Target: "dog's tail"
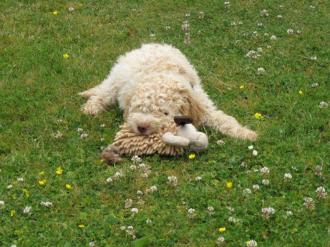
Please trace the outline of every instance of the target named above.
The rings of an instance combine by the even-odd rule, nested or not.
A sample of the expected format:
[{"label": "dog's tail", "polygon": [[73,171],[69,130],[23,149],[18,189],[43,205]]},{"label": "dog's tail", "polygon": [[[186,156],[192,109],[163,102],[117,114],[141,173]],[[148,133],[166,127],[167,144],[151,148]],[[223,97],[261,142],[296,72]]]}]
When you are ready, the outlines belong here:
[{"label": "dog's tail", "polygon": [[243,126],[233,117],[226,114],[222,111],[217,109],[206,93],[204,91],[200,85],[193,87],[194,98],[202,108],[203,112],[202,123],[206,125],[219,131],[224,134],[234,138],[246,140],[252,140],[252,141],[256,140],[258,136],[256,132],[253,131],[248,128]]}]

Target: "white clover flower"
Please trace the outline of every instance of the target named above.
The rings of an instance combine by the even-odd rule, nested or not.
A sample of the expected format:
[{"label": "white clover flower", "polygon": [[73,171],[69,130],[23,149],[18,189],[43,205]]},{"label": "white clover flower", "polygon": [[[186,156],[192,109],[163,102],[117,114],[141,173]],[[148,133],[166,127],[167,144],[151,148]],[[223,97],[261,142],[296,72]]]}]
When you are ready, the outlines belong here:
[{"label": "white clover flower", "polygon": [[319,104],[319,108],[322,109],[328,108],[329,104],[327,102],[323,101],[322,100]]},{"label": "white clover flower", "polygon": [[327,194],[327,193],[324,187],[322,186],[321,186],[316,189],[317,197],[321,199],[322,199],[326,198]]},{"label": "white clover flower", "polygon": [[166,27],[165,25],[165,30],[167,30],[167,31],[171,29],[171,28],[168,24]]},{"label": "white clover flower", "polygon": [[268,37],[269,35],[269,33],[264,33],[264,36]]},{"label": "white clover flower", "polygon": [[253,156],[257,156],[258,155],[258,151],[257,150],[253,150],[252,153]]},{"label": "white clover flower", "polygon": [[18,182],[23,182],[24,180],[24,178],[22,177],[20,177],[18,178],[17,179]]},{"label": "white clover flower", "polygon": [[250,240],[246,242],[246,246],[249,247],[257,247],[257,242],[254,240]]},{"label": "white clover flower", "polygon": [[132,239],[135,239],[136,238],[135,233],[134,227],[132,226],[126,226],[128,227],[124,229],[126,229],[126,233],[132,237]]},{"label": "white clover flower", "polygon": [[195,212],[195,209],[191,208],[189,208],[188,211],[189,214],[191,214]]},{"label": "white clover flower", "polygon": [[190,26],[188,21],[186,19],[181,26],[182,31],[186,33],[190,31],[189,30]]},{"label": "white clover flower", "polygon": [[86,133],[82,133],[80,136],[81,139],[84,139],[88,137],[88,134]]},{"label": "white clover flower", "polygon": [[312,56],[311,55],[310,60],[315,61],[317,60],[317,56]]},{"label": "white clover flower", "polygon": [[289,34],[293,34],[294,32],[294,30],[290,28],[291,29],[287,29],[287,33]]},{"label": "white clover flower", "polygon": [[244,23],[242,21],[238,21],[238,25],[242,25]]},{"label": "white clover flower", "polygon": [[146,189],[146,193],[153,193],[157,191],[157,189],[158,191],[157,186],[154,185],[152,186],[151,187]]},{"label": "white clover flower", "polygon": [[284,180],[287,181],[291,180],[292,178],[292,177],[291,173],[285,173],[284,176]]},{"label": "white clover flower", "polygon": [[247,188],[246,187],[243,191],[243,195],[246,196],[250,195],[252,193],[251,189]]},{"label": "white clover flower", "polygon": [[291,211],[286,211],[286,215],[289,217],[293,215],[293,212]]},{"label": "white clover flower", "polygon": [[45,207],[49,207],[48,208],[53,206],[53,203],[49,201],[41,201],[40,204],[41,205]]},{"label": "white clover flower", "polygon": [[323,167],[319,165],[318,164],[315,168],[315,175],[320,176],[321,178],[322,174]]},{"label": "white clover flower", "polygon": [[150,224],[148,225],[152,224],[152,220],[148,218],[146,221],[146,224]]},{"label": "white clover flower", "polygon": [[260,11],[260,15],[266,17],[270,16],[269,15],[268,10],[264,9]]},{"label": "white clover flower", "polygon": [[269,183],[270,183],[268,179],[263,179],[262,182],[263,185],[269,185]]},{"label": "white clover flower", "polygon": [[257,51],[251,50],[246,54],[246,57],[254,59],[256,59],[261,56]]},{"label": "white clover flower", "polygon": [[272,35],[270,38],[270,40],[277,40],[277,36],[276,35]]},{"label": "white clover flower", "polygon": [[17,245],[16,244],[12,244],[12,245],[9,246],[11,247],[17,247]]},{"label": "white clover flower", "polygon": [[254,191],[256,191],[260,189],[260,186],[258,184],[254,184],[252,187]]},{"label": "white clover flower", "polygon": [[214,207],[212,206],[208,206],[207,209],[209,212],[213,212],[214,211]]},{"label": "white clover flower", "polygon": [[281,15],[277,15],[277,19],[278,17],[280,19],[284,17]]},{"label": "white clover flower", "polygon": [[95,247],[95,243],[96,242],[93,241],[89,242],[89,247]]},{"label": "white clover flower", "polygon": [[144,171],[141,175],[141,177],[146,178],[148,178],[151,172],[150,170],[148,170]]},{"label": "white clover flower", "polygon": [[297,30],[296,32],[297,34],[301,34],[301,30]]},{"label": "white clover flower", "polygon": [[126,226],[122,226],[121,225],[120,230],[124,231],[122,230],[126,230]]},{"label": "white clover flower", "polygon": [[156,34],[155,33],[151,33],[149,34],[150,38],[155,38]]},{"label": "white clover flower", "polygon": [[144,193],[140,190],[137,190],[137,195],[142,196],[143,194]]},{"label": "white clover flower", "polygon": [[68,9],[69,12],[73,12],[75,10],[73,6],[70,6]]},{"label": "white clover flower", "polygon": [[205,15],[206,14],[202,11],[200,11],[198,15],[199,20],[200,19],[204,19]]},{"label": "white clover flower", "polygon": [[188,33],[185,33],[184,39],[184,43],[187,45],[191,43],[190,34],[191,33],[186,32]]},{"label": "white clover flower", "polygon": [[32,207],[31,206],[27,206],[23,209],[23,213],[26,214],[31,214]]},{"label": "white clover flower", "polygon": [[78,134],[79,133],[83,132],[83,129],[78,127],[77,130]]},{"label": "white clover flower", "polygon": [[265,166],[266,167],[262,167],[260,170],[260,173],[263,175],[268,175],[270,173],[270,169],[269,168]]},{"label": "white clover flower", "polygon": [[7,187],[7,189],[9,189],[13,188],[13,185],[9,184]]},{"label": "white clover flower", "polygon": [[138,208],[132,208],[131,211],[133,214],[137,214],[139,212]]},{"label": "white clover flower", "polygon": [[123,177],[124,176],[122,172],[118,171],[114,174],[113,179],[118,179]]},{"label": "white clover flower", "polygon": [[258,28],[259,27],[262,27],[263,25],[263,23],[259,23],[261,22],[257,23]]},{"label": "white clover flower", "polygon": [[220,246],[224,246],[225,242],[225,238],[222,236],[220,236],[218,237],[216,242],[217,246],[222,247]]},{"label": "white clover flower", "polygon": [[230,2],[229,1],[225,1],[224,4],[225,7],[230,7]]},{"label": "white clover flower", "polygon": [[316,207],[315,206],[313,198],[309,197],[305,197],[304,200],[304,206],[308,209],[312,210]]},{"label": "white clover flower", "polygon": [[312,9],[315,9],[315,6],[313,5],[308,6]]},{"label": "white clover flower", "polygon": [[100,125],[101,128],[105,128],[106,126],[104,123]]},{"label": "white clover flower", "polygon": [[107,183],[112,183],[113,181],[112,177],[108,177],[106,180]]},{"label": "white clover flower", "polygon": [[167,183],[172,186],[177,186],[177,177],[175,176],[168,176],[168,182]]},{"label": "white clover flower", "polygon": [[235,209],[233,207],[227,206],[226,209],[227,207],[228,211],[233,212],[235,212]]},{"label": "white clover flower", "polygon": [[195,181],[201,181],[202,179],[202,177],[201,176],[197,176],[195,179]]},{"label": "white clover flower", "polygon": [[100,140],[101,142],[105,141],[105,138],[101,137]]},{"label": "white clover flower", "polygon": [[218,144],[216,145],[224,145],[226,143],[222,140],[218,140],[216,143]]},{"label": "white clover flower", "polygon": [[231,216],[228,218],[228,220],[229,222],[235,224],[239,221],[235,218]]},{"label": "white clover flower", "polygon": [[0,200],[0,207],[4,207],[5,203],[3,200]]},{"label": "white clover flower", "polygon": [[52,134],[52,136],[56,139],[61,139],[63,137],[63,133],[62,133],[58,130],[57,132]]},{"label": "white clover flower", "polygon": [[141,163],[142,161],[142,159],[138,156],[136,155],[132,157],[131,160],[133,163]]},{"label": "white clover flower", "polygon": [[265,219],[269,219],[271,216],[275,214],[275,209],[271,207],[267,207],[269,208],[262,208],[262,212],[263,216]]},{"label": "white clover flower", "polygon": [[192,218],[196,216],[195,211],[195,209],[191,208],[189,208],[188,211],[188,217],[191,218]]},{"label": "white clover flower", "polygon": [[137,166],[141,169],[146,169],[146,165],[143,163],[141,163]]},{"label": "white clover flower", "polygon": [[265,74],[266,70],[262,67],[258,67],[260,68],[257,68],[257,74],[259,75],[261,75]]},{"label": "white clover flower", "polygon": [[126,199],[125,202],[124,206],[125,208],[126,209],[131,207],[133,203],[133,200],[131,199]]}]

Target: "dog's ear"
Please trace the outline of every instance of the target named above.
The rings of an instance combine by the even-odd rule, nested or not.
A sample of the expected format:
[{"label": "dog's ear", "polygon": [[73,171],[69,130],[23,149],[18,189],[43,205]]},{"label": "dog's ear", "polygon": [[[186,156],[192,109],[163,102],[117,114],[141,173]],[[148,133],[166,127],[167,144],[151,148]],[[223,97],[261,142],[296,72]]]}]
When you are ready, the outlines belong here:
[{"label": "dog's ear", "polygon": [[180,112],[183,116],[187,116],[191,118],[192,122],[195,126],[199,126],[202,122],[204,114],[205,114],[205,110],[200,103],[200,102],[197,101],[196,97],[194,97],[194,93],[190,90],[184,90],[182,93],[184,100],[183,104],[181,107]]}]

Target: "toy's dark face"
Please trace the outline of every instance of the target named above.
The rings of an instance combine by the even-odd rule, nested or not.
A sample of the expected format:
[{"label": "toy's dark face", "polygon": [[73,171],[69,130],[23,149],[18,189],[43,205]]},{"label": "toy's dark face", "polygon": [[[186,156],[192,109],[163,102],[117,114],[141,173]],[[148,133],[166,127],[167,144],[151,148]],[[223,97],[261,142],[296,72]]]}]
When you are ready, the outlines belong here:
[{"label": "toy's dark face", "polygon": [[192,123],[192,119],[190,117],[184,116],[175,116],[174,118],[174,122],[178,125],[185,126],[183,125],[188,124]]}]

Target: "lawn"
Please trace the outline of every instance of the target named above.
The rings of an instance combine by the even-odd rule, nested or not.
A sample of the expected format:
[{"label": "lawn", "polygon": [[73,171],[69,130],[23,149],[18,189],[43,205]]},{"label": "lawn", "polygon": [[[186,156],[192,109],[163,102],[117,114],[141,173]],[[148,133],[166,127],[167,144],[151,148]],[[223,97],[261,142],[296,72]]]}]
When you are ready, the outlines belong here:
[{"label": "lawn", "polygon": [[[2,0],[0,16],[0,246],[229,246],[305,246],[330,246],[329,183],[330,145],[330,77],[330,47],[329,42],[330,2],[321,0],[247,1],[185,0],[116,1],[104,0],[92,1]],[[96,117],[82,115],[80,108],[84,101],[77,93],[101,82],[106,76],[119,55],[148,42],[163,42],[171,44],[182,50],[196,68],[209,95],[220,108],[260,134],[260,138],[255,143],[228,138],[210,129],[202,129],[209,135],[210,143],[208,150],[189,160],[189,152],[180,158],[142,157],[142,164],[128,156],[122,164],[110,167],[100,162],[100,150],[110,143],[123,120],[117,106]]]}]

